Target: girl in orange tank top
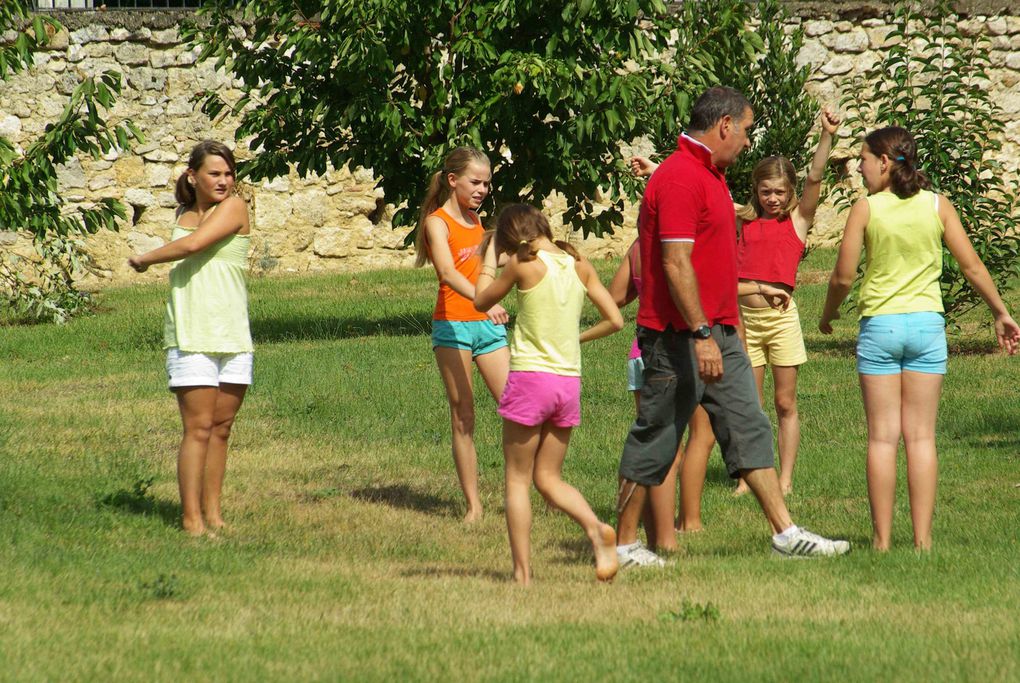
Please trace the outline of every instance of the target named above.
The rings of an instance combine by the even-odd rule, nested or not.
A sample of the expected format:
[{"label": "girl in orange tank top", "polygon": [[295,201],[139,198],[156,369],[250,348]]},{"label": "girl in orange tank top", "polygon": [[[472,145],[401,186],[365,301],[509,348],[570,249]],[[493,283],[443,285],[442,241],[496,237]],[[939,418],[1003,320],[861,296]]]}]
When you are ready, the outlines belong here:
[{"label": "girl in orange tank top", "polygon": [[433,316],[432,345],[450,408],[453,458],[467,506],[464,522],[474,522],[482,517],[482,508],[478,487],[477,457],[474,440],[474,407],[472,361],[476,364],[486,386],[497,402],[503,392],[509,369],[509,355],[505,329],[509,314],[498,304],[482,314],[473,307],[475,284],[482,269],[478,248],[484,233],[476,211],[488,194],[491,176],[489,160],[480,150],[459,146],[447,156],[441,170],[434,174],[421,208],[416,238],[416,267],[431,261],[439,281],[439,290]]}]

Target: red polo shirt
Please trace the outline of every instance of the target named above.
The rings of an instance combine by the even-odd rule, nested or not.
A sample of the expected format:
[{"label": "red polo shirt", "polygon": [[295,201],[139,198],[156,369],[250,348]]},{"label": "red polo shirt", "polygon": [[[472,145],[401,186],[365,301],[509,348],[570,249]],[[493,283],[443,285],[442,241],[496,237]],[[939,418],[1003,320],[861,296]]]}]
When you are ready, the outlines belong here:
[{"label": "red polo shirt", "polygon": [[723,173],[713,165],[709,149],[686,135],[681,135],[676,151],[659,166],[648,181],[639,215],[639,236],[642,267],[642,281],[637,324],[660,331],[671,325],[677,330],[690,329],[671,297],[663,268],[662,243],[672,241],[693,242],[692,263],[698,283],[701,305],[709,324],[738,325],[736,218],[730,193]]}]

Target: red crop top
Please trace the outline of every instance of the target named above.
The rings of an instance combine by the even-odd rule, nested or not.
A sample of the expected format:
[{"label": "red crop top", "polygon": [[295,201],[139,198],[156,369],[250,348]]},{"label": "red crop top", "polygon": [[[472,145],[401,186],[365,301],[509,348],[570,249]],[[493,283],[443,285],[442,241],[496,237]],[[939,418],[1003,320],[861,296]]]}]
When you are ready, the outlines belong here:
[{"label": "red crop top", "polygon": [[804,252],[805,246],[797,234],[792,220],[789,216],[783,220],[760,218],[744,223],[738,243],[738,278],[743,279],[782,283],[794,288],[799,264]]}]

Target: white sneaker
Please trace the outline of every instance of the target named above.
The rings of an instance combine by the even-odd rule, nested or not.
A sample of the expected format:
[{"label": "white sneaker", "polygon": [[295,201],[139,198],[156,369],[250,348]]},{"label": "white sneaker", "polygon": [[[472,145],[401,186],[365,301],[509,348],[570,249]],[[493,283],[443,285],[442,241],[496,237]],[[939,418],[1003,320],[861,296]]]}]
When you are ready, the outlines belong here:
[{"label": "white sneaker", "polygon": [[785,542],[777,541],[774,536],[772,544],[774,554],[785,557],[797,557],[802,558],[824,556],[836,556],[848,553],[850,549],[849,541],[828,539],[799,527],[795,532],[789,535]]},{"label": "white sneaker", "polygon": [[665,560],[648,549],[642,542],[639,541],[634,544],[626,546],[617,546],[617,553],[619,561],[619,568],[624,569],[632,567],[665,567]]}]

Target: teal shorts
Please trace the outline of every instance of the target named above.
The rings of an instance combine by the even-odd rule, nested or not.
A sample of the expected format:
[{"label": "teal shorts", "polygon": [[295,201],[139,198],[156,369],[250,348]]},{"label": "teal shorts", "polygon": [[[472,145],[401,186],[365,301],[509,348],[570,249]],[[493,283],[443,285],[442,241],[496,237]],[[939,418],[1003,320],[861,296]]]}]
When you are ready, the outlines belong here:
[{"label": "teal shorts", "polygon": [[935,312],[916,312],[912,313],[878,315],[861,318],[856,356],[858,373],[864,375],[881,375],[900,374],[903,370],[923,373],[945,375],[947,368],[947,346],[943,316]]},{"label": "teal shorts", "polygon": [[432,341],[433,349],[438,347],[451,348],[471,351],[472,357],[488,354],[501,348],[507,346],[506,329],[504,325],[496,325],[489,320],[473,321],[458,321],[432,320]]}]

